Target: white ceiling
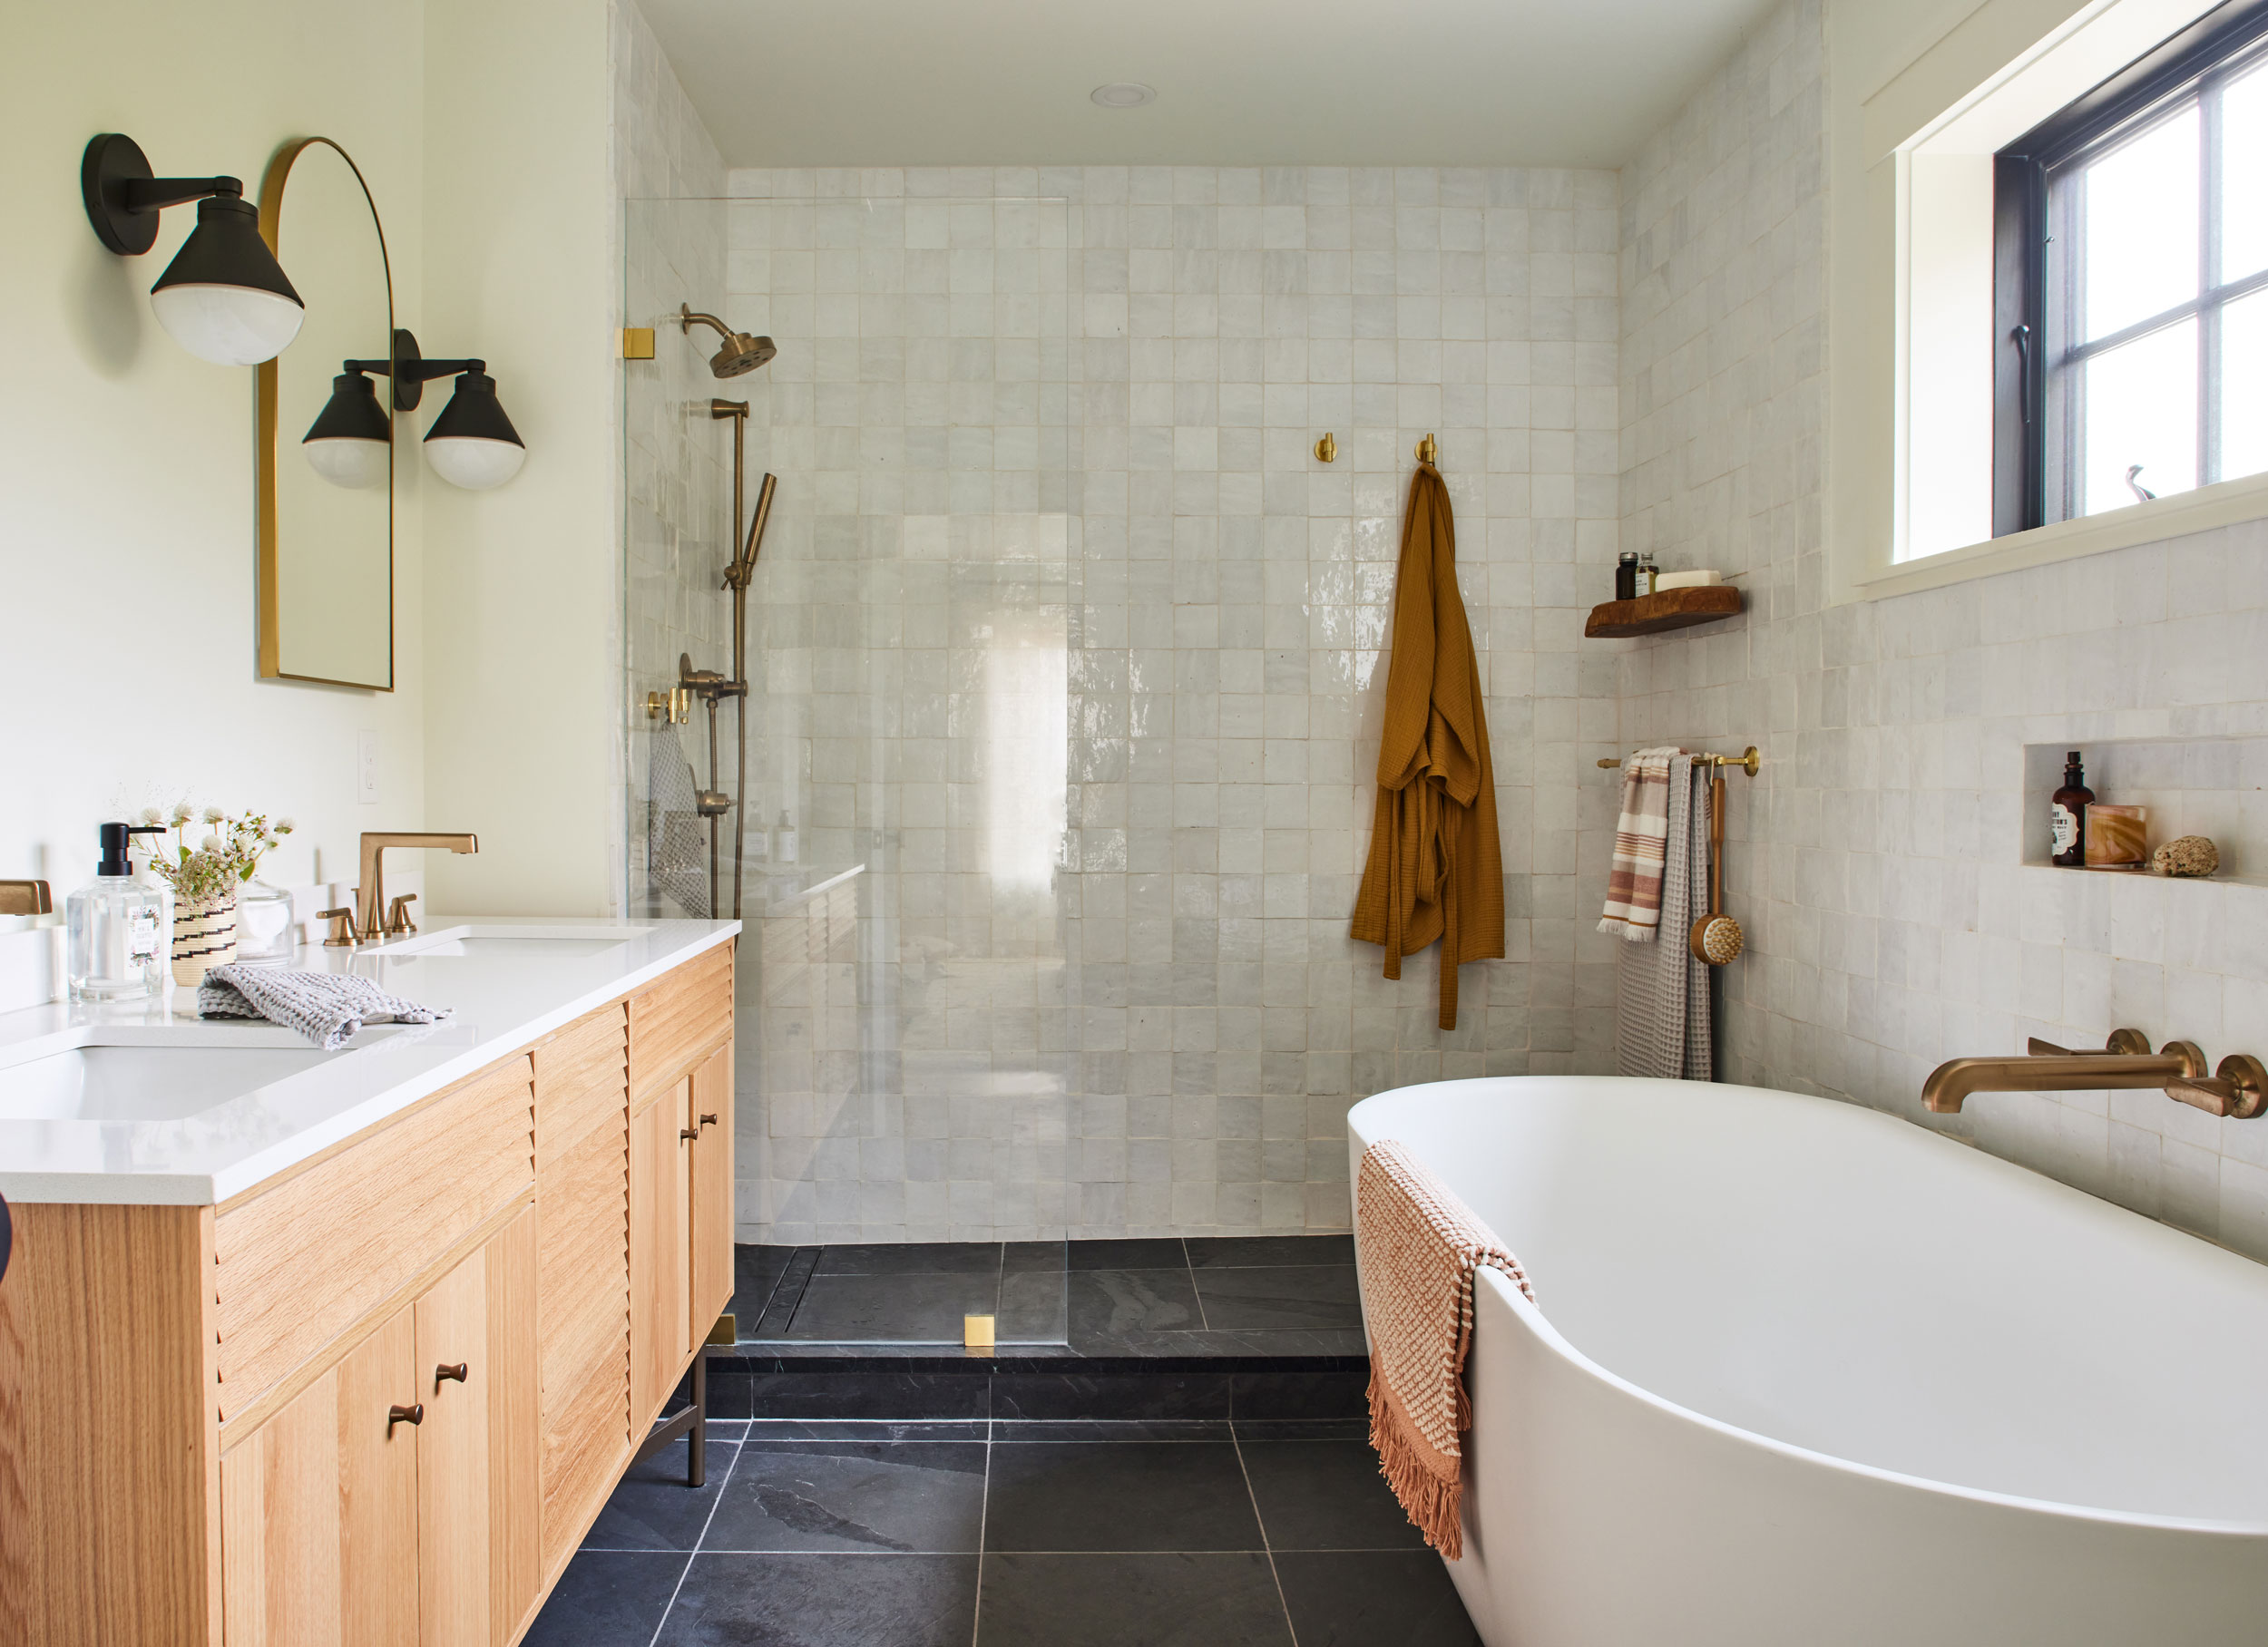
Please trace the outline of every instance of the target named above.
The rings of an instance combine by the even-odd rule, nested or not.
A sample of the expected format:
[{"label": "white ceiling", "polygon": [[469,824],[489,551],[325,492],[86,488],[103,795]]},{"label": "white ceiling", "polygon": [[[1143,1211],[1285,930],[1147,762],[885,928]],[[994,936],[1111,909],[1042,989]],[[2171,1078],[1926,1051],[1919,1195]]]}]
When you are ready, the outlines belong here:
[{"label": "white ceiling", "polygon": [[[1390,164],[1619,166],[1673,113],[1775,0],[640,0],[682,81],[729,164],[742,166],[973,164]],[[1099,83],[1147,82],[1159,95],[1145,109],[1106,111],[1089,101]]]}]

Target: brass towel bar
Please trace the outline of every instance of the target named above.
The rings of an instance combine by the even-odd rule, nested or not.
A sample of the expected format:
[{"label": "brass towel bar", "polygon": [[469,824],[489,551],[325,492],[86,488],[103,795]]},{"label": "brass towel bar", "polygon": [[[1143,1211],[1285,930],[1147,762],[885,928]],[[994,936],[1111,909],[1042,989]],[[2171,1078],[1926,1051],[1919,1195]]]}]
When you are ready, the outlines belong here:
[{"label": "brass towel bar", "polygon": [[[1693,756],[1696,765],[1706,765],[1718,768],[1729,766],[1741,768],[1751,779],[1757,775],[1761,765],[1761,757],[1757,748],[1751,745],[1739,755],[1703,754]],[[1602,769],[1618,768],[1623,765],[1621,758],[1599,758],[1596,765]]]}]

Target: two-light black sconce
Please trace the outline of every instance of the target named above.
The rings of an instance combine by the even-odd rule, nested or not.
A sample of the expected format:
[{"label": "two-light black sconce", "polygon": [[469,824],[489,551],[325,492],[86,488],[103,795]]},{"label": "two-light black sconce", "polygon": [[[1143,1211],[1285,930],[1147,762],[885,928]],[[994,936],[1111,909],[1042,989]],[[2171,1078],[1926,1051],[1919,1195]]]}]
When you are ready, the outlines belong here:
[{"label": "two-light black sconce", "polygon": [[[83,157],[82,187],[86,211],[101,243],[122,257],[143,254],[154,244],[160,214],[167,206],[199,200],[198,224],[151,291],[152,308],[166,331],[197,357],[222,365],[256,365],[271,360],[298,336],[306,308],[260,232],[258,210],[243,199],[243,183],[234,177],[155,178],[141,147],[124,134],[104,133],[91,139]],[[484,490],[510,481],[524,462],[525,449],[497,399],[495,383],[480,358],[425,360],[409,331],[395,330],[389,359],[345,361],[329,401],[304,437],[303,446],[317,473],[343,487],[382,484],[388,472],[392,422],[377,401],[368,375],[388,375],[396,410],[415,409],[426,381],[456,376],[456,390],[425,437],[428,461],[443,480],[468,490]]]}]

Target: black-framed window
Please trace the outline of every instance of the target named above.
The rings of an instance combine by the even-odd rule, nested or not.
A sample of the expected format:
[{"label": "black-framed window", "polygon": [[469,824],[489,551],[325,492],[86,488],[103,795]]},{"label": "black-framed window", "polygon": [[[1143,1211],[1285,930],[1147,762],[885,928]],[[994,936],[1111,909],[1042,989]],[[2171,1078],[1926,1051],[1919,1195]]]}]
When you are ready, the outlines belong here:
[{"label": "black-framed window", "polygon": [[2231,0],[2000,151],[1996,161],[1994,440],[1994,536],[2268,470],[2268,0]]}]

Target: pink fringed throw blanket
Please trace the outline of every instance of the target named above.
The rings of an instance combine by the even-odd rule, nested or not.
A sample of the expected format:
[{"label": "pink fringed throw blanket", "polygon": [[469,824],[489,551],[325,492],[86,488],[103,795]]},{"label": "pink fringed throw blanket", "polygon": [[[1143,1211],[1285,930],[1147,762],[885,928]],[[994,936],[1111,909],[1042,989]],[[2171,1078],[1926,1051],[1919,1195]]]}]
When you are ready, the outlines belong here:
[{"label": "pink fringed throw blanket", "polygon": [[1484,1264],[1506,1272],[1533,1302],[1533,1292],[1519,1263],[1488,1227],[1401,1144],[1389,1138],[1368,1146],[1360,1163],[1355,1200],[1358,1263],[1371,1339],[1371,1440],[1389,1485],[1427,1543],[1451,1561],[1461,1557],[1460,1436],[1472,1421],[1462,1374],[1472,1335],[1475,1270]]}]

